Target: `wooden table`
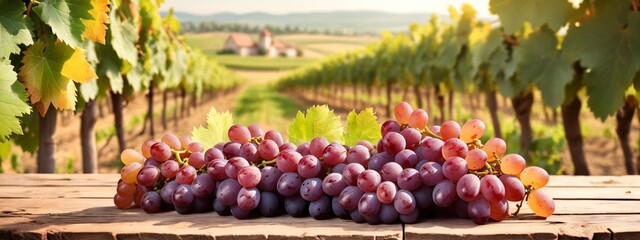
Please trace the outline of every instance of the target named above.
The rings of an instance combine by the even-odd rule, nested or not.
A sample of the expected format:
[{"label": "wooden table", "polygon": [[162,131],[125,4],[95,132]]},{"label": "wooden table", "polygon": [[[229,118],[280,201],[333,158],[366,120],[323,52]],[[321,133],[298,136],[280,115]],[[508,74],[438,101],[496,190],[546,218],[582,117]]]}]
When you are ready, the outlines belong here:
[{"label": "wooden table", "polygon": [[30,174],[18,175],[0,174],[0,239],[225,239],[311,239],[322,238],[333,239],[346,238],[369,239],[450,239],[467,238],[516,239],[592,238],[597,239],[640,239],[640,176],[625,176],[615,177],[605,176],[589,177],[553,176],[546,190],[555,198],[556,210],[553,216],[543,219],[535,217],[525,205],[518,217],[511,217],[503,222],[477,226],[467,219],[440,217],[411,225],[379,225],[357,224],[347,220],[336,219],[317,221],[309,217],[297,218],[286,216],[245,220],[237,220],[230,216],[222,217],[214,213],[180,215],[174,212],[147,214],[140,209],[120,210],[114,207],[112,199],[119,176],[111,174],[87,175],[48,175]]}]

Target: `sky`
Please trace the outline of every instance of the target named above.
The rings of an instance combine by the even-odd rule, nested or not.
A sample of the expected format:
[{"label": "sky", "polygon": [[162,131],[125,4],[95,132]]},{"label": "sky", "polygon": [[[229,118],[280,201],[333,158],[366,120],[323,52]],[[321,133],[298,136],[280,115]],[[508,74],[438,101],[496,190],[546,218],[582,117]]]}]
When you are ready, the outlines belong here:
[{"label": "sky", "polygon": [[161,11],[166,11],[172,7],[177,11],[203,15],[222,12],[242,13],[255,12],[264,12],[274,14],[279,14],[307,12],[334,11],[351,11],[366,10],[381,11],[395,13],[410,13],[433,12],[443,14],[448,14],[448,6],[453,6],[459,9],[463,3],[469,3],[475,7],[478,12],[478,17],[486,17],[491,16],[488,5],[488,0],[166,0],[161,7]]}]

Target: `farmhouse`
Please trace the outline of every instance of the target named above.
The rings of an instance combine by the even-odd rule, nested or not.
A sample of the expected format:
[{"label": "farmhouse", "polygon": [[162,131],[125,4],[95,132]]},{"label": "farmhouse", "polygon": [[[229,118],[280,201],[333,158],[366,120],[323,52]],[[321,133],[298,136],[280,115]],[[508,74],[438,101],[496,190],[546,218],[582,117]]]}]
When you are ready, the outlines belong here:
[{"label": "farmhouse", "polygon": [[225,52],[231,52],[240,56],[263,55],[271,57],[283,56],[288,57],[296,57],[299,55],[298,50],[295,46],[284,42],[273,40],[271,34],[266,27],[264,28],[260,35],[259,43],[256,43],[248,34],[240,33],[231,33],[225,42],[222,51]]}]

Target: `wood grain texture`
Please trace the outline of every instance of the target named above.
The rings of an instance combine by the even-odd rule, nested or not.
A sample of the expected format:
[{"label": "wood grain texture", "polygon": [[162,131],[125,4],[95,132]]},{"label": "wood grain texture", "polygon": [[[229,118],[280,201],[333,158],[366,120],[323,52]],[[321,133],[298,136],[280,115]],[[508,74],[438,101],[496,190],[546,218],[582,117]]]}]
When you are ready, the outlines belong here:
[{"label": "wood grain texture", "polygon": [[[469,220],[455,218],[438,213],[413,225],[379,225],[357,224],[349,220],[335,219],[318,221],[309,217],[297,218],[286,216],[237,220],[230,216],[219,216],[213,213],[182,215],[172,212],[148,214],[139,209],[120,210],[114,207],[112,200],[119,174],[80,175],[0,174],[0,239],[403,239],[505,239],[559,239],[568,238],[591,239],[640,239],[640,176],[606,176],[590,177],[552,176],[545,190],[555,198],[556,212],[547,219],[535,217],[525,203],[518,217],[510,217],[503,222],[477,226]],[[515,202],[509,208],[515,211]]]}]

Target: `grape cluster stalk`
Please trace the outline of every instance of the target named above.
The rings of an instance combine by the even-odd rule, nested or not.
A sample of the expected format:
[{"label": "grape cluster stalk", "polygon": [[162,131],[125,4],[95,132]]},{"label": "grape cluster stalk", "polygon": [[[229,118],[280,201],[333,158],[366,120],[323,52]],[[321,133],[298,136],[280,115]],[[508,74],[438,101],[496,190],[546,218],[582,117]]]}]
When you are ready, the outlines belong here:
[{"label": "grape cluster stalk", "polygon": [[471,219],[475,224],[484,224],[490,221],[501,221],[510,216],[509,202],[518,202],[516,215],[525,200],[532,212],[541,217],[549,217],[555,210],[553,199],[542,189],[550,179],[548,173],[540,167],[527,166],[524,157],[514,153],[505,155],[507,149],[506,142],[499,138],[492,138],[483,143],[480,139],[485,134],[485,125],[481,120],[471,119],[461,126],[456,121],[447,121],[438,126],[428,126],[428,113],[421,109],[413,109],[410,104],[403,102],[394,108],[395,120],[388,120],[381,125],[382,139],[375,144],[363,140],[351,147],[317,136],[309,142],[296,145],[285,141],[279,132],[272,130],[266,132],[256,124],[245,126],[235,124],[228,129],[229,142],[221,142],[207,149],[187,136],[178,137],[172,134],[165,134],[159,141],[149,140],[143,143],[140,152],[128,148],[120,154],[124,165],[114,198],[115,205],[122,209],[140,206],[147,214],[173,210],[181,214],[198,213],[214,211],[220,215],[231,215],[240,220],[260,216],[271,217],[286,214],[296,217],[310,216],[317,220],[336,217],[370,224],[415,223],[427,217],[442,213]]}]

